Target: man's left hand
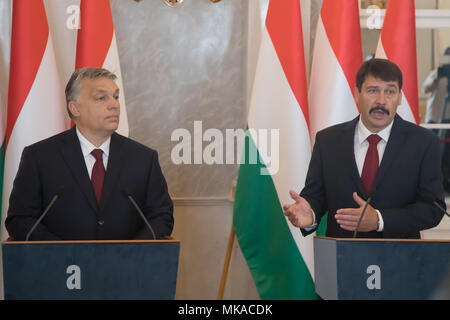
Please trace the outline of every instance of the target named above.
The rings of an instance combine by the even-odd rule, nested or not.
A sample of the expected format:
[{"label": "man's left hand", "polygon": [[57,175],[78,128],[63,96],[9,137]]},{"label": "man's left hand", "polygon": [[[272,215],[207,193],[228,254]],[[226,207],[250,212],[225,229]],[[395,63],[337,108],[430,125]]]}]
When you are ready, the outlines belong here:
[{"label": "man's left hand", "polygon": [[[354,231],[358,223],[361,214],[366,202],[354,192],[353,197],[355,201],[360,207],[358,208],[346,208],[337,210],[335,218],[342,229],[350,231]],[[378,229],[378,215],[375,209],[369,204],[359,227],[358,231],[365,232],[373,231]]]}]

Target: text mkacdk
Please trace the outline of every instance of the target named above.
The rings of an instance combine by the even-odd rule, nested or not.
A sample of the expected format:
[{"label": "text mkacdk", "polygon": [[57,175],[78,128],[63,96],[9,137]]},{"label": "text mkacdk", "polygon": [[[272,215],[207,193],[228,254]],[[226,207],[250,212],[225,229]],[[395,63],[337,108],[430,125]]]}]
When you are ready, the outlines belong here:
[{"label": "text mkacdk", "polygon": [[272,314],[271,309],[272,305],[247,305],[249,306],[243,305],[223,305],[222,308],[222,313],[223,315],[228,314],[233,314],[231,315],[237,314],[239,315],[244,314],[255,315],[268,314]]}]

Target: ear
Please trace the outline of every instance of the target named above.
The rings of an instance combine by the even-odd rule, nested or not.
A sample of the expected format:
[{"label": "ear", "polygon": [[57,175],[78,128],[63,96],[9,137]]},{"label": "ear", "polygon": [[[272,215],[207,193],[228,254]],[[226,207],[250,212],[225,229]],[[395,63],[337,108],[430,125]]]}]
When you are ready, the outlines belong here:
[{"label": "ear", "polygon": [[354,93],[355,99],[358,104],[359,104],[359,97],[360,93],[358,88],[356,87],[355,86]]},{"label": "ear", "polygon": [[70,101],[68,105],[68,107],[71,113],[74,117],[78,117],[80,114],[78,107],[78,103],[75,101]]},{"label": "ear", "polygon": [[400,89],[398,104],[399,105],[402,103],[403,95],[402,89],[401,91]]}]

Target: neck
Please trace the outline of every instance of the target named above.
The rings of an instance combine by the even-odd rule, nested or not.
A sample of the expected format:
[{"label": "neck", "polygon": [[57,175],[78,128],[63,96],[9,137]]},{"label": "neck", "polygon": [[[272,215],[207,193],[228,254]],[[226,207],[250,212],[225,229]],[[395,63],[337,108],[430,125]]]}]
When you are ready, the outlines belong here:
[{"label": "neck", "polygon": [[97,148],[101,146],[111,135],[112,134],[106,133],[102,134],[100,133],[95,133],[85,128],[77,126],[78,129],[83,136],[91,143]]},{"label": "neck", "polygon": [[377,127],[371,126],[366,123],[362,117],[361,116],[361,121],[364,126],[373,134],[377,134],[381,131],[388,127],[392,122],[387,125],[383,127]]}]

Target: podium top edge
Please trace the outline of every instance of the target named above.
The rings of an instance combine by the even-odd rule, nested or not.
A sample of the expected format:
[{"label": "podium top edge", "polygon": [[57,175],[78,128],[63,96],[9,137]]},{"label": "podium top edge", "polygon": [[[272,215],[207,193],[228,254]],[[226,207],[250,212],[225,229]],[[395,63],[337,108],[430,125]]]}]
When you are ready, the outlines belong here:
[{"label": "podium top edge", "polygon": [[388,238],[338,238],[328,237],[318,236],[314,236],[314,238],[326,240],[338,241],[347,242],[357,241],[362,242],[360,241],[367,242],[419,242],[450,242],[450,240],[448,239],[410,239]]},{"label": "podium top edge", "polygon": [[69,241],[5,241],[1,243],[6,245],[13,244],[101,244],[124,243],[180,243],[180,240],[76,240],[72,241],[68,240]]}]

